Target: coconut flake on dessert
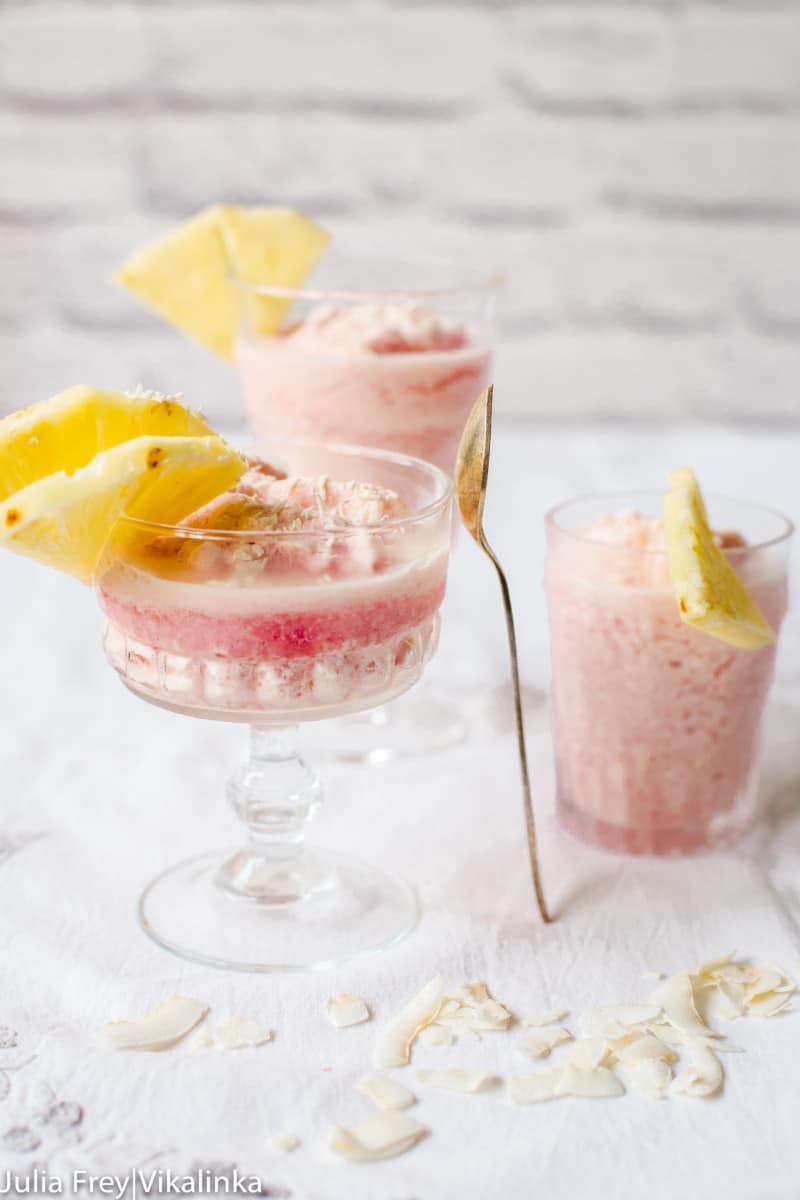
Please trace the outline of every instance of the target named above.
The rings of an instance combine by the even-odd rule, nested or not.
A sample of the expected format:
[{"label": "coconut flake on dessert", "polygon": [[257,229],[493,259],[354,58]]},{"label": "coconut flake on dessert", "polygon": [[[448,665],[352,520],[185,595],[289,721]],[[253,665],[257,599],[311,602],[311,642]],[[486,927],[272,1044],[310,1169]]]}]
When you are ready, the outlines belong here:
[{"label": "coconut flake on dessert", "polygon": [[344,537],[275,540],[238,538],[198,539],[173,535],[157,536],[148,548],[168,569],[171,562],[184,569],[191,561],[192,575],[216,580],[231,578],[239,584],[262,580],[267,566],[272,577],[279,567],[306,575],[348,577],[374,574],[387,566],[389,530],[380,529],[387,521],[407,514],[407,506],[395,492],[363,481],[340,481],[329,477],[283,476],[266,463],[253,463],[237,485],[181,520],[180,528],[225,533],[293,533],[348,534]]},{"label": "coconut flake on dessert", "polygon": [[407,514],[408,508],[395,492],[363,481],[339,481],[326,476],[314,477],[298,476],[278,477],[264,472],[257,466],[248,470],[233,490],[233,494],[241,494],[263,504],[268,512],[276,514],[276,519],[287,523],[284,527],[293,528],[292,522],[300,520],[302,528],[336,530],[350,526],[374,525]]},{"label": "coconut flake on dessert", "polygon": [[468,345],[470,341],[467,329],[420,304],[368,303],[351,305],[323,304],[312,310],[302,322],[289,330],[283,340],[302,350],[331,352],[343,356],[357,353],[384,354],[433,352],[460,349]]}]

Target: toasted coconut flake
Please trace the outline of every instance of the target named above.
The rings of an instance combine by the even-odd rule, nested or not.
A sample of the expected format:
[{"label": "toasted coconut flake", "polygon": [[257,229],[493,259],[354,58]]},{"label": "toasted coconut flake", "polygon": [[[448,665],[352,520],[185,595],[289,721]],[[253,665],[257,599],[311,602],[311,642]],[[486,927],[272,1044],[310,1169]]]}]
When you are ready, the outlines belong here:
[{"label": "toasted coconut flake", "polygon": [[597,1036],[612,1039],[624,1037],[631,1027],[657,1020],[661,1015],[661,1007],[655,1004],[622,1004],[594,1007],[585,1011],[579,1019],[582,1032],[587,1036]]},{"label": "toasted coconut flake", "polygon": [[437,1020],[428,1030],[440,1028],[449,1032],[452,1040],[463,1038],[474,1041],[480,1040],[480,1033],[471,1026],[471,1018],[468,1014],[468,1009],[462,1012]]},{"label": "toasted coconut flake", "polygon": [[727,981],[723,978],[717,978],[713,984],[713,990],[708,993],[708,1006],[709,1014],[724,1020],[733,1020],[745,1016],[746,994],[742,984]]},{"label": "toasted coconut flake", "polygon": [[378,1030],[373,1051],[373,1065],[382,1068],[404,1066],[409,1062],[411,1045],[422,1029],[431,1024],[437,1017],[442,1004],[444,983],[440,975],[435,977],[382,1028]]},{"label": "toasted coconut flake", "polygon": [[100,1048],[108,1050],[126,1050],[157,1051],[170,1047],[180,1041],[205,1017],[209,1010],[207,1005],[195,999],[179,996],[173,996],[151,1010],[141,1019],[111,1022],[92,1033],[92,1042]]},{"label": "toasted coconut flake", "polygon": [[690,1035],[666,1022],[649,1025],[649,1031],[670,1046],[682,1048],[694,1043],[705,1044],[716,1052],[740,1052],[740,1048],[731,1043],[717,1034],[710,1036]]},{"label": "toasted coconut flake", "polygon": [[669,1022],[686,1033],[708,1037],[715,1036],[698,1014],[695,1006],[692,979],[689,973],[682,973],[670,977],[657,988],[651,997],[653,1004],[658,1005],[662,1008]]},{"label": "toasted coconut flake", "polygon": [[453,1068],[448,1069],[418,1070],[416,1076],[419,1082],[425,1086],[445,1090],[462,1093],[474,1093],[487,1090],[497,1082],[497,1076],[489,1073]]},{"label": "toasted coconut flake", "polygon": [[755,978],[744,986],[750,996],[754,998],[776,990],[787,983],[783,972],[770,964],[756,964],[754,968],[757,974]]},{"label": "toasted coconut flake", "polygon": [[572,1040],[572,1035],[562,1026],[539,1029],[531,1029],[515,1042],[515,1050],[525,1057],[533,1059],[544,1057],[550,1054],[553,1049],[564,1042]]},{"label": "toasted coconut flake", "polygon": [[452,1028],[446,1026],[437,1022],[422,1030],[419,1036],[419,1041],[426,1046],[447,1046],[452,1045],[455,1040],[455,1034]]},{"label": "toasted coconut flake", "polygon": [[587,1098],[609,1098],[624,1094],[625,1089],[618,1077],[607,1067],[597,1067],[590,1070],[585,1070],[568,1063],[561,1070],[557,1084],[558,1094]]},{"label": "toasted coconut flake", "polygon": [[632,1070],[640,1063],[648,1061],[661,1061],[668,1063],[674,1062],[677,1056],[670,1046],[653,1034],[645,1034],[620,1050],[619,1057],[624,1066]]},{"label": "toasted coconut flake", "polygon": [[605,1064],[611,1053],[611,1048],[606,1039],[599,1037],[578,1038],[571,1047],[568,1053],[568,1062],[583,1070],[590,1070]]},{"label": "toasted coconut flake", "polygon": [[300,1144],[300,1139],[294,1135],[286,1132],[281,1131],[270,1136],[267,1140],[267,1148],[275,1153],[290,1153],[296,1149]]},{"label": "toasted coconut flake", "polygon": [[670,1046],[684,1047],[689,1039],[689,1035],[672,1025],[667,1020],[652,1023],[648,1028],[651,1033]]},{"label": "toasted coconut flake", "polygon": [[745,961],[733,961],[718,968],[709,978],[715,981],[723,979],[727,982],[735,984],[748,985],[755,983],[758,978],[758,972],[752,963]]},{"label": "toasted coconut flake", "polygon": [[711,1049],[702,1042],[692,1042],[688,1047],[691,1063],[678,1072],[670,1087],[670,1091],[675,1094],[682,1094],[699,1098],[707,1098],[719,1091],[723,1081],[723,1073],[721,1064]]},{"label": "toasted coconut flake", "polygon": [[597,1015],[597,1010],[589,1009],[578,1018],[582,1034],[586,1037],[599,1037],[609,1040],[615,1040],[623,1038],[629,1033],[628,1029],[615,1018]]},{"label": "toasted coconut flake", "polygon": [[347,993],[344,993],[327,998],[325,1002],[325,1012],[332,1025],[337,1028],[343,1028],[368,1021],[370,1017],[369,1009],[363,999]]},{"label": "toasted coconut flake", "polygon": [[473,1030],[490,1031],[501,1031],[506,1030],[511,1021],[512,1015],[508,1009],[498,1001],[490,998],[473,1009],[473,1014],[469,1021]]},{"label": "toasted coconut flake", "polygon": [[666,1061],[656,1058],[646,1058],[634,1064],[630,1077],[633,1088],[650,1099],[664,1099],[672,1080],[672,1070]]},{"label": "toasted coconut flake", "polygon": [[273,1038],[272,1031],[261,1025],[251,1017],[233,1015],[214,1025],[203,1026],[191,1040],[192,1049],[210,1048],[223,1049],[238,1049],[261,1046]]},{"label": "toasted coconut flake", "polygon": [[479,980],[464,984],[456,991],[456,995],[461,1002],[470,1005],[479,1005],[491,999],[490,993],[487,984],[483,980]]},{"label": "toasted coconut flake", "polygon": [[720,968],[724,967],[733,961],[736,951],[733,950],[717,958],[705,962],[692,973],[701,976],[712,976],[716,974]]},{"label": "toasted coconut flake", "polygon": [[370,1162],[396,1156],[407,1151],[423,1136],[428,1132],[426,1128],[407,1114],[396,1110],[385,1110],[376,1113],[352,1128],[336,1127],[331,1134],[329,1144],[334,1153],[352,1162]]},{"label": "toasted coconut flake", "polygon": [[792,994],[783,992],[770,992],[748,1001],[747,1006],[747,1016],[764,1017],[773,1017],[791,1008]]},{"label": "toasted coconut flake", "polygon": [[394,1080],[385,1076],[372,1074],[362,1077],[357,1084],[358,1090],[372,1100],[380,1110],[394,1109],[401,1110],[411,1106],[416,1102],[416,1097],[408,1088]]},{"label": "toasted coconut flake", "polygon": [[608,1044],[611,1057],[618,1061],[627,1048],[645,1036],[648,1031],[643,1027],[635,1027],[629,1030],[622,1036],[617,1038],[609,1039]]},{"label": "toasted coconut flake", "polygon": [[524,1018],[522,1023],[527,1026],[536,1028],[558,1023],[565,1019],[569,1014],[569,1010],[565,1009],[557,1009],[534,1015]]},{"label": "toasted coconut flake", "polygon": [[542,1102],[559,1098],[562,1094],[557,1089],[561,1068],[555,1068],[521,1076],[511,1076],[507,1082],[507,1094],[510,1101],[516,1104],[525,1104]]}]

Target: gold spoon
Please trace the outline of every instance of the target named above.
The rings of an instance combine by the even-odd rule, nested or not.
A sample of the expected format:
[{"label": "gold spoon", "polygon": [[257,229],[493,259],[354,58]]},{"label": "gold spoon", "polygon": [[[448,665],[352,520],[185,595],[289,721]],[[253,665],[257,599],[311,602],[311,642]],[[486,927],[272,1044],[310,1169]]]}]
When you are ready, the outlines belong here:
[{"label": "gold spoon", "polygon": [[493,390],[491,385],[481,395],[470,412],[459,445],[455,474],[457,500],[463,523],[474,540],[490,559],[498,575],[502,594],[509,646],[514,697],[515,717],[531,874],[539,913],[545,924],[551,921],[545,901],[540,873],[523,722],[516,636],[509,587],[505,574],[485,535],[483,521],[490,458]]}]

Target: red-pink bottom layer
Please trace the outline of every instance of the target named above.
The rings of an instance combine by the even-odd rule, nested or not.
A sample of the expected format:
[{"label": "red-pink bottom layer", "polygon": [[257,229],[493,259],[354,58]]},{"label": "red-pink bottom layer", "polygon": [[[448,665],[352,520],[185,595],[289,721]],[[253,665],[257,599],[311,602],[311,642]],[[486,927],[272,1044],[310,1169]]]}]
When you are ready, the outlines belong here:
[{"label": "red-pink bottom layer", "polygon": [[219,613],[174,605],[160,606],[135,602],[101,586],[99,596],[101,605],[112,624],[133,639],[179,655],[262,660],[305,658],[331,652],[346,645],[367,647],[383,643],[422,623],[437,611],[444,597],[445,583],[443,577],[432,586],[388,593],[379,598],[352,603],[335,608],[311,607],[305,609],[294,607],[286,611],[255,611],[243,614]]},{"label": "red-pink bottom layer", "polygon": [[438,636],[438,615],[432,615],[428,620],[380,643],[370,645],[343,643],[337,648],[311,656],[255,658],[227,658],[200,654],[184,655],[133,639],[112,623],[107,626],[104,643],[108,659],[131,688],[148,699],[179,711],[222,716],[251,720],[276,713],[298,719],[376,706],[412,686],[435,649]]},{"label": "red-pink bottom layer", "polygon": [[432,586],[360,601],[342,607],[219,613],[174,605],[155,606],[100,587],[100,602],[109,620],[104,641],[107,657],[130,687],[150,699],[179,710],[212,714],[286,714],[309,715],[374,706],[411,686],[434,651],[438,634],[438,615],[445,587],[443,578]]}]

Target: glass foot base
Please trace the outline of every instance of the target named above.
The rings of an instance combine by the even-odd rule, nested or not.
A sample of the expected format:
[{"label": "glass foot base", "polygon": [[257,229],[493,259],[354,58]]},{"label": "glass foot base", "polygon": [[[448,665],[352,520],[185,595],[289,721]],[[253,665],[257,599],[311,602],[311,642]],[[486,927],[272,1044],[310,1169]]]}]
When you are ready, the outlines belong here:
[{"label": "glass foot base", "polygon": [[182,957],[216,968],[255,972],[323,970],[381,950],[403,939],[416,926],[420,909],[413,889],[401,880],[350,857],[327,852],[304,855],[303,875],[314,880],[312,889],[299,899],[286,899],[279,889],[267,900],[255,900],[225,891],[225,871],[232,854],[213,853],[186,861],[158,876],[146,889],[139,903],[139,918],[145,932],[161,946]]},{"label": "glass foot base", "polygon": [[380,765],[403,759],[422,757],[449,749],[465,741],[470,731],[469,719],[462,706],[452,700],[424,691],[415,691],[389,704],[362,714],[356,714],[318,725],[304,733],[304,742],[316,754],[341,761]]}]

